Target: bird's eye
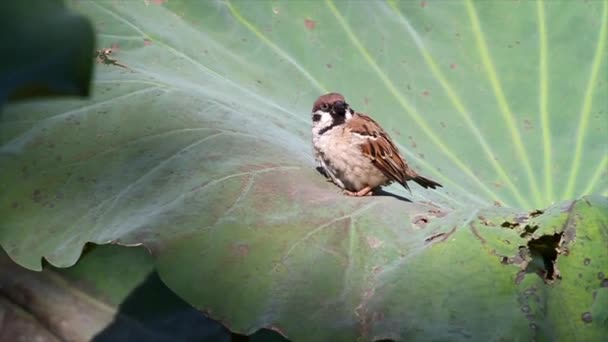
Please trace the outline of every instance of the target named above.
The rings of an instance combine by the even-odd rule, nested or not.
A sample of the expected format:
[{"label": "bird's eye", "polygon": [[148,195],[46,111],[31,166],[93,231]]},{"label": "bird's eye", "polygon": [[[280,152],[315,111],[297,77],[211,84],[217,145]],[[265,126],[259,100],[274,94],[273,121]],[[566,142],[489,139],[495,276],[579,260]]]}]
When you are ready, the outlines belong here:
[{"label": "bird's eye", "polygon": [[321,109],[324,110],[324,111],[329,109],[329,105],[327,103],[323,103],[321,106]]}]

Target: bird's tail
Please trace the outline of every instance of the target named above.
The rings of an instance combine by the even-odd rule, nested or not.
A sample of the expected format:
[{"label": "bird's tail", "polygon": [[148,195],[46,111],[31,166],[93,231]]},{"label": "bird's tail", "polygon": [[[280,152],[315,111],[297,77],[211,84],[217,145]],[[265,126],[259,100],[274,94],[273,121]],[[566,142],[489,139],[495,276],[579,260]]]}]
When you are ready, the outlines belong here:
[{"label": "bird's tail", "polygon": [[432,180],[419,175],[415,175],[417,176],[411,179],[421,186],[425,188],[437,189],[435,188],[437,187],[442,187],[442,185]]}]

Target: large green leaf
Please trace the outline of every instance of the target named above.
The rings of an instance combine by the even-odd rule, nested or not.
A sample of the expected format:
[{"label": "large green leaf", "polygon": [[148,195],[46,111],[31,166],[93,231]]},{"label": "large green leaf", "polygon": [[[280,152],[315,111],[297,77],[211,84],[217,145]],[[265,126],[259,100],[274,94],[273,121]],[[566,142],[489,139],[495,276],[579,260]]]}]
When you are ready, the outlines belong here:
[{"label": "large green leaf", "polygon": [[[124,1],[77,2],[73,6],[93,18],[102,47],[115,47],[116,65],[98,65],[94,98],[86,103],[73,101],[12,105],[3,115],[0,130],[0,178],[11,180],[0,188],[0,242],[10,256],[26,267],[39,270],[41,257],[60,267],[74,264],[85,241],[146,246],[155,257],[161,277],[179,295],[236,331],[249,333],[265,325],[297,340],[376,338],[439,340],[518,338],[596,339],[606,333],[607,198],[595,195],[574,200],[585,194],[606,194],[606,136],[608,128],[606,117],[608,3],[604,1],[575,2],[447,1],[366,2],[296,1]],[[400,197],[347,198],[315,172],[310,147],[310,108],[316,96],[327,91],[341,91],[354,108],[371,114],[391,133],[412,166],[445,185],[441,191],[386,189]]]}]

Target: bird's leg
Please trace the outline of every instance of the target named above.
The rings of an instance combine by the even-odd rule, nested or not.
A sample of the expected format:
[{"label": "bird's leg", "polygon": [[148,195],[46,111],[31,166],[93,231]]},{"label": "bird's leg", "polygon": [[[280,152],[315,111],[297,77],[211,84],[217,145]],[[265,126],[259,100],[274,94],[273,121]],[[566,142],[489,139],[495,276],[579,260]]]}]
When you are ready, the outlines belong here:
[{"label": "bird's leg", "polygon": [[373,191],[372,187],[368,186],[367,186],[362,189],[356,192],[353,192],[348,190],[344,190],[344,194],[351,196],[358,197],[369,196],[373,194],[372,189]]}]

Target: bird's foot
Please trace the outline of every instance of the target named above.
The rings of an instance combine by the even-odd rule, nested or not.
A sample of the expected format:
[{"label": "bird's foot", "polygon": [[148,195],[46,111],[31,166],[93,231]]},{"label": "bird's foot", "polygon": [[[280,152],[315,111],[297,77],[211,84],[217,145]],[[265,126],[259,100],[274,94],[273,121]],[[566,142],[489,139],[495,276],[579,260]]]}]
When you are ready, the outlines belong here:
[{"label": "bird's foot", "polygon": [[345,190],[343,191],[345,195],[356,197],[371,196],[373,193],[372,188],[368,186],[356,192]]}]

